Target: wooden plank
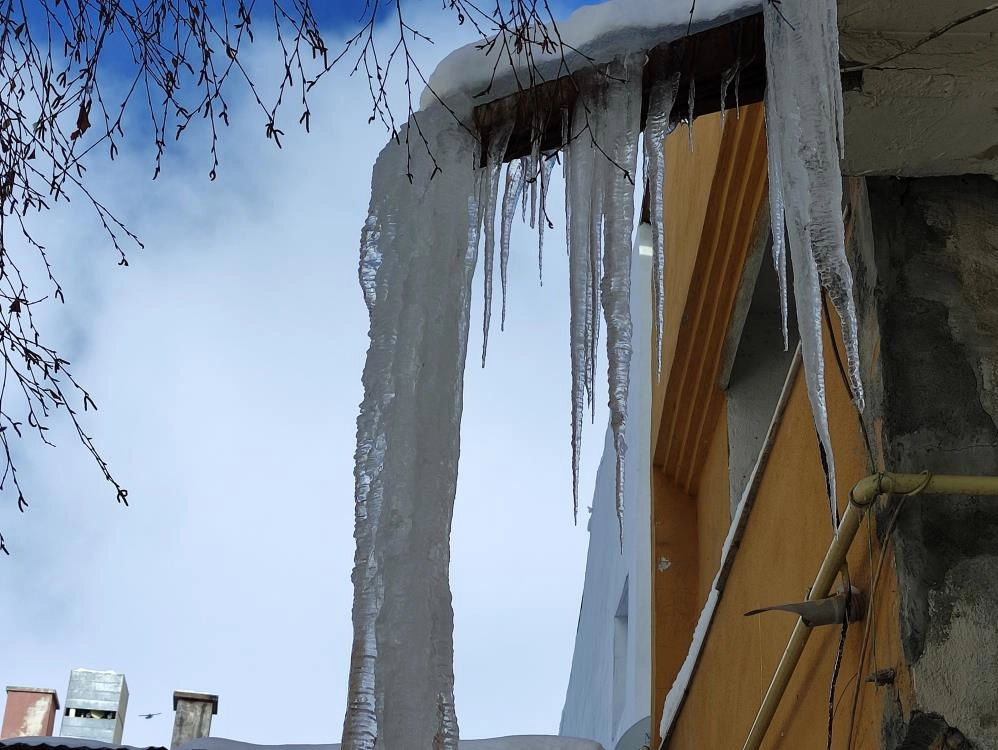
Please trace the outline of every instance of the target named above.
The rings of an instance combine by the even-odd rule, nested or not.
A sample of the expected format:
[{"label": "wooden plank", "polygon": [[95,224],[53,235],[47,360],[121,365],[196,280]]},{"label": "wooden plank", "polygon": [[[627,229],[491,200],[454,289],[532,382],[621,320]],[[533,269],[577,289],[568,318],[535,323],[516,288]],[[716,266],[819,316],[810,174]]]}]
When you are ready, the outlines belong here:
[{"label": "wooden plank", "polygon": [[[642,128],[647,114],[649,92],[654,81],[681,72],[680,86],[672,115],[675,122],[689,117],[690,86],[693,82],[693,115],[698,116],[757,102],[762,100],[765,87],[765,60],[762,15],[757,14],[653,48],[649,53],[643,77]],[[475,125],[482,138],[482,155],[487,153],[489,134],[497,122],[513,120],[514,126],[504,161],[509,161],[530,154],[535,117],[541,116],[541,150],[553,150],[562,147],[563,112],[571,112],[579,96],[599,73],[594,67],[588,67],[571,75],[537,85],[527,90],[481,105],[474,110]],[[729,88],[725,100],[721,102],[721,86],[724,73],[740,63],[740,73]]]}]

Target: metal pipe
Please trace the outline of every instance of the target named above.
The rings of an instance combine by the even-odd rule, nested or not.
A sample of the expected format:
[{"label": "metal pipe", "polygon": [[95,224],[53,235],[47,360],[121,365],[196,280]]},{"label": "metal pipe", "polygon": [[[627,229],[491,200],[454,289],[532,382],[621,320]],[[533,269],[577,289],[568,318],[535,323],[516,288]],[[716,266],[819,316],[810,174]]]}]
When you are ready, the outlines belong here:
[{"label": "metal pipe", "polygon": [[[806,599],[818,599],[828,596],[866,512],[878,496],[884,494],[907,494],[998,495],[998,476],[981,476],[878,473],[860,480],[850,492],[850,501]],[[810,636],[811,629],[798,620],[743,746],[743,750],[758,750],[764,738]]]}]

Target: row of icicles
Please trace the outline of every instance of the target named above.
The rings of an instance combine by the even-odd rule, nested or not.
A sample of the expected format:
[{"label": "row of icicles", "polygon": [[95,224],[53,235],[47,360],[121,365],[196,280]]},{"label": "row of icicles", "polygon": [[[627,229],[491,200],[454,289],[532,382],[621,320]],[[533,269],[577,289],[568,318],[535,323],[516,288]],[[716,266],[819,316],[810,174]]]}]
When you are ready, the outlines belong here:
[{"label": "row of icicles", "polygon": [[[543,284],[544,229],[553,227],[546,206],[553,169],[560,155],[566,187],[566,233],[570,272],[571,321],[573,506],[577,515],[582,424],[585,405],[592,411],[602,310],[607,335],[610,420],[617,460],[616,503],[618,518],[623,514],[626,401],[631,343],[629,308],[630,263],[636,145],[639,127],[643,54],[598,69],[595,86],[580,94],[573,110],[561,110],[563,130],[561,151],[541,151],[546,112],[534,121],[531,154],[508,163],[499,220],[499,260],[502,291],[502,319],[505,323],[510,230],[519,204],[523,220],[538,231],[538,270]],[[787,246],[794,262],[797,309],[809,393],[818,436],[828,460],[832,519],[836,524],[834,469],[824,393],[820,310],[822,286],[828,291],[843,323],[853,396],[862,411],[863,389],[859,376],[856,320],[840,211],[841,93],[834,93],[838,69],[811,71],[811,76],[799,76],[790,65],[773,65],[773,53],[767,56],[770,80],[765,100],[769,157],[773,263],[779,282],[784,344],[788,342]],[[671,117],[681,79],[678,72],[651,85],[644,137],[644,169],[652,234],[656,373],[661,376],[665,299],[665,138],[678,124]],[[491,131],[485,165],[479,177],[479,201],[484,242],[484,307],[482,363],[486,360],[492,301],[496,219],[501,168],[513,126],[509,122]],[[787,59],[809,53],[794,46],[783,15],[766,11],[767,49],[782,51]],[[809,92],[826,103],[814,109],[821,117],[790,116],[789,121],[815,131],[811,134],[788,132],[787,103],[796,107]],[[726,102],[733,86],[736,109],[742,61],[738,61],[722,75],[721,102]],[[819,27],[824,8],[801,9],[801,26]],[[827,156],[805,165],[800,150],[810,142],[819,146]],[[690,80],[687,123],[691,150],[695,87]],[[827,96],[822,98],[817,79],[823,79]]]}]

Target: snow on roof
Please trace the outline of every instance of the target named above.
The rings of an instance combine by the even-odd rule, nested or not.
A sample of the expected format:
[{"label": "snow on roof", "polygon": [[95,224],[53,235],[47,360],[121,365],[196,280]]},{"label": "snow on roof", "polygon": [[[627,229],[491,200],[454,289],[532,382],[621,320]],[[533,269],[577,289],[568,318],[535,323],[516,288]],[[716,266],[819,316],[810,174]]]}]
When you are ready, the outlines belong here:
[{"label": "snow on roof", "polygon": [[14,750],[20,748],[36,748],[40,750],[166,750],[166,748],[153,746],[146,748],[141,748],[133,746],[111,744],[89,739],[55,736],[40,736],[36,737],[16,737],[0,740],[0,750]]},{"label": "snow on roof", "polygon": [[[599,743],[589,740],[552,736],[525,735],[498,738],[471,740],[460,740],[460,750],[604,750]],[[220,738],[205,738],[184,744],[177,750],[340,750],[340,744],[300,745],[258,745]]]},{"label": "snow on roof", "polygon": [[[551,736],[525,735],[497,738],[459,741],[461,750],[604,750],[599,743],[588,740]],[[20,748],[36,748],[40,750],[167,750],[163,748],[138,748],[126,745],[117,745],[86,739],[47,736],[43,737],[18,737],[0,741],[0,750],[16,750]],[[261,745],[214,737],[196,739],[182,745],[176,750],[340,750],[340,744],[313,744]]]},{"label": "snow on roof", "polygon": [[[563,49],[545,53],[536,48],[531,50],[531,63],[546,79],[566,75],[561,66],[565,61],[573,71],[587,65],[585,56],[597,62],[607,62],[620,55],[621,50],[641,52],[692,33],[699,32],[760,11],[762,0],[697,0],[691,25],[690,18],[691,0],[608,0],[598,4],[582,6],[556,25]],[[516,79],[527,70],[527,58],[522,54],[515,57],[515,69],[507,59],[512,54],[496,44],[488,56],[479,41],[455,50],[442,60],[431,76],[419,103],[424,109],[440,98],[460,114],[476,106],[513,93],[517,88]]]}]

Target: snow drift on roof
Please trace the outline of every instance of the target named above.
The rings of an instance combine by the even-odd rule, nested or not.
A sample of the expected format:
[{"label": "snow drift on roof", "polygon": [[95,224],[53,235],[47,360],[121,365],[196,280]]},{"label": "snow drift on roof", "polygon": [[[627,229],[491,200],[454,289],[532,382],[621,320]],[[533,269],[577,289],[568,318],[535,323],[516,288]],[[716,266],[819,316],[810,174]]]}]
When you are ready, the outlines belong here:
[{"label": "snow drift on roof", "polygon": [[[603,750],[599,743],[588,740],[550,736],[525,735],[475,740],[461,740],[459,746],[463,750]],[[259,745],[220,738],[205,738],[184,744],[177,750],[340,750],[340,744],[312,745]]]},{"label": "snow drift on roof", "polygon": [[[697,0],[691,23],[690,0],[607,0],[601,3],[579,7],[567,20],[557,23],[557,34],[563,42],[562,49],[544,53],[533,47],[530,60],[535,69],[534,78],[557,78],[593,62],[609,62],[625,50],[629,52],[644,51],[685,36],[688,30],[696,33],[760,11],[762,0]],[[531,80],[525,74],[528,68],[527,55],[515,56],[497,43],[487,56],[480,41],[459,48],[443,59],[431,76],[419,103],[424,110],[439,97],[460,114],[466,113],[470,108],[507,95],[517,90],[517,75],[521,81]],[[512,55],[515,67],[509,62]]]},{"label": "snow drift on roof", "polygon": [[[460,741],[460,750],[604,750],[599,743],[588,740],[550,736],[525,735],[485,739]],[[167,750],[163,748],[141,748],[125,745],[116,745],[87,739],[45,736],[47,737],[18,737],[0,741],[0,749],[11,750],[21,747],[37,748],[47,750]],[[340,750],[341,744],[308,744],[262,745],[220,738],[209,737],[191,741],[180,746],[177,750]]]},{"label": "snow drift on roof", "polygon": [[40,750],[166,750],[166,748],[154,746],[143,748],[127,745],[118,745],[89,739],[53,736],[41,736],[37,737],[16,737],[0,740],[0,750],[15,750],[19,748],[36,748]]}]

